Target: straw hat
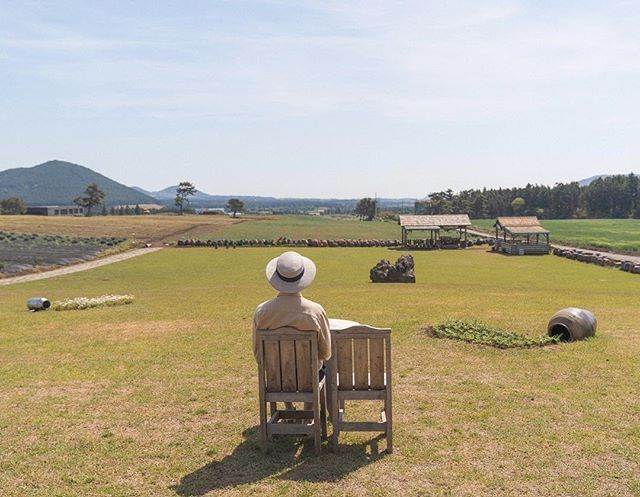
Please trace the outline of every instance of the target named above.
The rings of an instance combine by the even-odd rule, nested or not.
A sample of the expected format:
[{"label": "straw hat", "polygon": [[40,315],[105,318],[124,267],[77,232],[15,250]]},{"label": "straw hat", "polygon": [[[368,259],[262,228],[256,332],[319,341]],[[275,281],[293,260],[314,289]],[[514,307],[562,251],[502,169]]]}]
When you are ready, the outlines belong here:
[{"label": "straw hat", "polygon": [[314,280],[316,273],[316,266],[311,260],[293,251],[288,251],[273,259],[267,264],[266,271],[266,276],[270,284],[277,290],[284,293],[295,293],[300,291],[309,286]]}]

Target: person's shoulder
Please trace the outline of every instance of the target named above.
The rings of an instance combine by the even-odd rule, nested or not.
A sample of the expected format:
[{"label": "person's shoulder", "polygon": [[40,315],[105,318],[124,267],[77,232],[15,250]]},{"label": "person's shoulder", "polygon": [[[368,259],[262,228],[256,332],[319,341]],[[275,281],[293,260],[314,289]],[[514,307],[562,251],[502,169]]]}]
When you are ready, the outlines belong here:
[{"label": "person's shoulder", "polygon": [[322,305],[318,303],[303,297],[303,303],[305,308],[312,312],[326,314],[326,312]]},{"label": "person's shoulder", "polygon": [[256,308],[255,312],[257,313],[264,309],[269,307],[276,299],[277,298],[273,298],[259,304]]}]

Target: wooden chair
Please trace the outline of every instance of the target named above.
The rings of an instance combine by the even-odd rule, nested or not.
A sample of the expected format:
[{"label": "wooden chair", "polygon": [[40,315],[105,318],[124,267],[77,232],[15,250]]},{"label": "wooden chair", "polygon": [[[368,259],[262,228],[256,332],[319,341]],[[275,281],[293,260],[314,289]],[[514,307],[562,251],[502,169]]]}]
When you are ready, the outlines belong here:
[{"label": "wooden chair", "polygon": [[[333,429],[331,445],[334,451],[337,447],[339,434],[343,431],[382,432],[386,434],[387,452],[391,454],[393,450],[392,427],[392,399],[391,330],[360,325],[332,331],[332,355],[328,363],[328,375],[330,398],[330,406]],[[344,421],[345,401],[382,400],[384,405],[378,422],[364,421]]]},{"label": "wooden chair", "polygon": [[[321,437],[326,437],[326,377],[319,380],[317,335],[315,331],[301,331],[290,328],[282,328],[275,330],[257,330],[259,352],[258,369],[260,410],[261,442],[266,452],[269,438],[274,434],[297,435],[312,435],[314,439],[315,453],[319,455],[321,448]],[[306,407],[302,410],[286,409],[286,403],[304,402]],[[285,402],[285,409],[278,409],[277,402]],[[270,417],[267,418],[267,403],[270,403]],[[307,410],[308,405],[312,406],[311,410]]]}]

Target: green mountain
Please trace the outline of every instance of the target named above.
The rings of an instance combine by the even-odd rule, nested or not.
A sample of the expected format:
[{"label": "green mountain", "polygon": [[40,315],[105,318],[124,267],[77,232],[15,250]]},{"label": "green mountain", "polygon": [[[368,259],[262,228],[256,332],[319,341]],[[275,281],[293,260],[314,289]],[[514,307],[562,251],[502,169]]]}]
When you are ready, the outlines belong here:
[{"label": "green mountain", "polygon": [[81,195],[89,183],[96,183],[106,193],[105,201],[108,206],[112,205],[158,203],[154,198],[110,179],[90,169],[83,166],[63,161],[54,160],[33,167],[9,169],[0,172],[0,199],[11,197],[21,197],[27,205],[65,205],[72,204],[74,198]]}]

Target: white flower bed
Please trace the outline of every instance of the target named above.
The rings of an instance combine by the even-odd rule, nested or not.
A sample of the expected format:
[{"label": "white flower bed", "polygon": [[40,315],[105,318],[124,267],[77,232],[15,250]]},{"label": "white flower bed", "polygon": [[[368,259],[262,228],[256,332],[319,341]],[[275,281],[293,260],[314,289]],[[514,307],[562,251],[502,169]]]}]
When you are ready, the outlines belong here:
[{"label": "white flower bed", "polygon": [[131,295],[103,295],[103,296],[91,298],[81,297],[54,302],[51,308],[56,311],[73,310],[82,310],[91,308],[122,305],[133,303],[135,297]]}]

